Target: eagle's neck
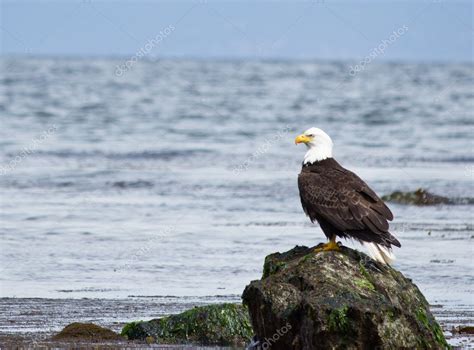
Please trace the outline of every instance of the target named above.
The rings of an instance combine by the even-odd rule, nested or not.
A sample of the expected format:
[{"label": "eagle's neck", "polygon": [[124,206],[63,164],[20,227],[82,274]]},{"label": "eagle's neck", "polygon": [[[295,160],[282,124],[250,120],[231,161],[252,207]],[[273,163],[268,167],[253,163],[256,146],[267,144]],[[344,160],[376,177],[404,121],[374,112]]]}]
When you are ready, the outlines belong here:
[{"label": "eagle's neck", "polygon": [[311,164],[328,158],[332,158],[332,145],[328,144],[319,144],[317,145],[310,145],[308,150],[305,155],[304,158],[303,164]]}]

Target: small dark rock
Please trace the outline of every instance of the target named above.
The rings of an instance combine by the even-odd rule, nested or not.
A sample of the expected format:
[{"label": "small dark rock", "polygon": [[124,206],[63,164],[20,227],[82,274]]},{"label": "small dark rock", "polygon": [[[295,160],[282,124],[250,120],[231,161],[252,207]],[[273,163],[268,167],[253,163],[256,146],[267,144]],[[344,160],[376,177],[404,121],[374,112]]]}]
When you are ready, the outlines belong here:
[{"label": "small dark rock", "polygon": [[474,326],[460,326],[453,328],[453,333],[464,334],[474,334]]},{"label": "small dark rock", "polygon": [[51,338],[55,340],[94,341],[115,340],[123,340],[125,339],[118,334],[109,329],[101,327],[97,325],[90,323],[72,323],[67,325],[63,330]]}]

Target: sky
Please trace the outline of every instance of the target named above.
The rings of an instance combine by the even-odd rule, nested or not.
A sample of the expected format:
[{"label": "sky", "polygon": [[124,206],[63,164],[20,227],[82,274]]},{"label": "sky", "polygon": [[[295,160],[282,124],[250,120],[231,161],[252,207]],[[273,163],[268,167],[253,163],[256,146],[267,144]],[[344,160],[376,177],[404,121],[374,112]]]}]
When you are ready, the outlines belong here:
[{"label": "sky", "polygon": [[384,60],[460,62],[473,62],[473,2],[440,0],[384,1],[342,1],[320,0],[282,1],[219,1],[205,0],[183,1],[100,1],[93,0],[34,1],[1,1],[0,54],[6,55],[89,56],[125,56],[142,55],[152,57],[247,59],[315,59],[330,60],[363,59],[371,55],[378,48],[377,59]]}]

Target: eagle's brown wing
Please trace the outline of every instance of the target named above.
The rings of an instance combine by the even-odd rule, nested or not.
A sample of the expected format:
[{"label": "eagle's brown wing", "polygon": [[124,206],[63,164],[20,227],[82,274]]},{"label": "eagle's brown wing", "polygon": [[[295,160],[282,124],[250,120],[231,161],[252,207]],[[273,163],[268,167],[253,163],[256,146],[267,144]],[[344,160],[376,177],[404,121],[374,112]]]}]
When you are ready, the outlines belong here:
[{"label": "eagle's brown wing", "polygon": [[400,247],[399,241],[388,232],[389,226],[388,222],[394,218],[390,210],[369,186],[355,174],[339,166],[311,171],[302,171],[298,178],[298,183],[302,205],[306,213],[312,221],[316,220],[323,221],[325,225],[330,225],[344,236],[349,236],[361,241],[378,243],[388,247],[392,244]]}]

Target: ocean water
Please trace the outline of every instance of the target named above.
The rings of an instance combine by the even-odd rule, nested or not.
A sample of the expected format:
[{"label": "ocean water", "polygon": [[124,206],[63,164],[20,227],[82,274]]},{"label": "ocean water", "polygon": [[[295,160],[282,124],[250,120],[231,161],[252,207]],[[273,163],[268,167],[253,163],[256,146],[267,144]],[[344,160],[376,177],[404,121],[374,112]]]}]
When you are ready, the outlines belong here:
[{"label": "ocean water", "polygon": [[[0,279],[1,297],[66,299],[83,298],[117,299],[172,296],[174,300],[218,296],[236,299],[249,281],[260,277],[264,257],[271,252],[288,250],[297,245],[314,245],[326,239],[317,225],[311,225],[301,209],[296,182],[305,148],[293,145],[295,136],[313,125],[324,129],[335,141],[335,157],[342,165],[358,173],[380,196],[396,190],[410,191],[422,187],[449,198],[474,198],[474,108],[474,72],[472,64],[438,64],[372,63],[366,70],[351,76],[349,62],[328,62],[163,60],[138,62],[120,76],[116,76],[116,66],[123,63],[120,59],[4,58],[1,63],[0,89],[0,167],[1,224]],[[402,244],[395,267],[415,281],[446,325],[474,324],[473,257],[474,249],[473,206],[464,204],[423,207],[390,204],[396,218],[390,226]]]}]

